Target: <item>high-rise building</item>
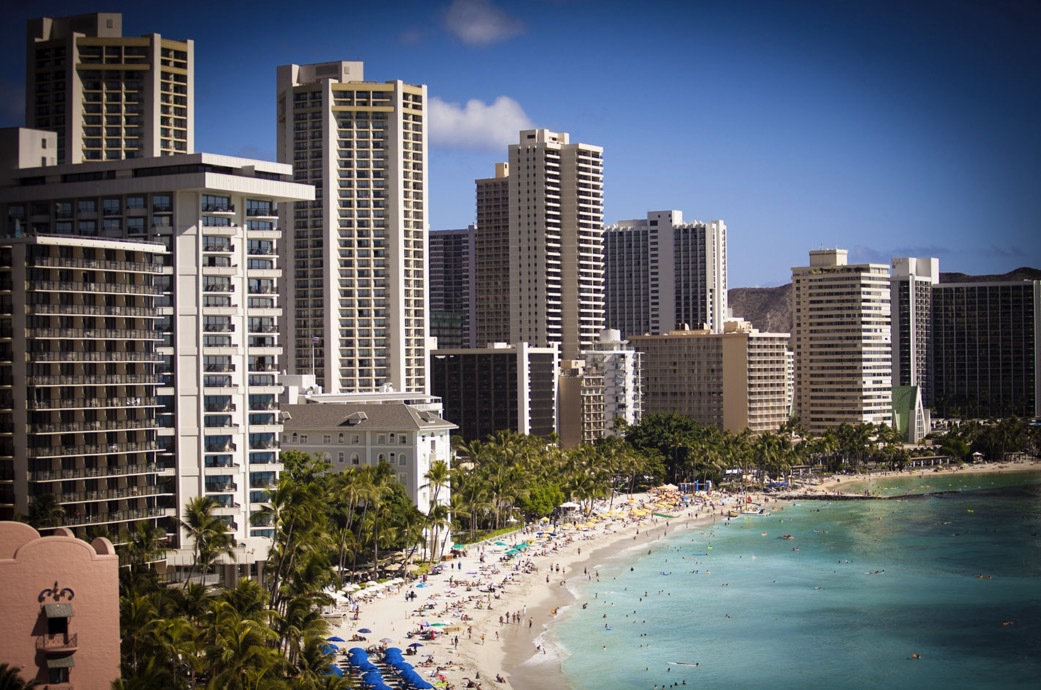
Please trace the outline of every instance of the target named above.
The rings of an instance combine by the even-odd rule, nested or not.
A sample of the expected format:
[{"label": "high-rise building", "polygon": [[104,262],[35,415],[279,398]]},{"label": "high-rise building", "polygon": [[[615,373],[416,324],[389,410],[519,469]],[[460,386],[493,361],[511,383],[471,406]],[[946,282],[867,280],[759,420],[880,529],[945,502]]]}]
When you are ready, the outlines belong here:
[{"label": "high-rise building", "polygon": [[431,338],[436,338],[438,348],[453,349],[476,346],[474,327],[476,320],[475,268],[476,256],[475,244],[477,232],[473,225],[465,229],[451,230],[431,230],[428,236],[429,267],[428,272],[429,300],[429,333]]},{"label": "high-rise building", "polygon": [[0,240],[0,333],[7,333],[6,346],[0,347],[0,379],[8,382],[6,399],[0,396],[0,517],[28,512],[29,497],[52,493],[65,508],[64,524],[87,536],[99,532],[116,536],[136,520],[147,519],[167,527],[183,550],[172,561],[188,563],[187,537],[176,526],[181,509],[195,496],[212,496],[237,542],[239,564],[264,559],[271,529],[249,522],[279,475],[278,438],[282,427],[277,412],[281,347],[277,322],[282,309],[276,260],[280,238],[277,203],[310,199],[313,189],[291,181],[292,169],[286,165],[202,153],[12,170],[0,185],[0,218],[7,219]]},{"label": "high-rise building", "polygon": [[504,162],[496,164],[495,177],[476,180],[476,215],[477,221],[475,283],[476,296],[475,331],[476,346],[482,347],[495,342],[509,342],[511,306],[510,295],[510,281],[505,277],[511,274],[510,253],[509,164]]},{"label": "high-rise building", "polygon": [[746,322],[728,321],[722,334],[706,330],[678,330],[658,335],[632,336],[629,343],[642,354],[643,413],[678,413],[692,418],[703,424],[738,433],[746,429],[756,432],[774,431],[789,419],[788,374],[788,353],[789,333],[761,333]]},{"label": "high-rise building", "polygon": [[929,388],[931,402],[939,417],[991,418],[1015,415],[1028,418],[1041,416],[1041,346],[1041,280],[1019,282],[939,283],[932,287],[932,364]]},{"label": "high-rise building", "polygon": [[939,281],[939,260],[935,258],[893,258],[892,263],[891,290],[893,386],[918,386],[926,406],[930,403],[930,345],[932,326],[931,308],[933,287]]},{"label": "high-rise building", "polygon": [[307,65],[285,65],[278,68],[277,91],[278,160],[293,165],[295,181],[315,185],[315,201],[284,205],[282,221],[289,234],[281,260],[285,277],[283,330],[293,335],[286,344],[286,368],[292,374],[313,373],[326,392],[378,390],[386,384],[401,392],[427,391],[427,309],[426,286],[427,236],[427,152],[426,87],[395,81],[380,83],[364,81],[361,62],[333,62]]},{"label": "high-rise building", "polygon": [[38,18],[28,23],[26,66],[26,127],[57,132],[57,161],[69,163],[191,153],[194,149],[194,46],[192,40],[172,40],[155,33],[137,37],[122,37],[122,16],[118,13],[98,13],[62,18]]},{"label": "high-rise building", "polygon": [[569,142],[569,134],[539,129],[522,131],[519,143],[509,146],[509,235],[510,343],[528,342],[534,347],[559,347],[564,359],[578,359],[580,351],[594,343],[603,327],[603,164],[601,147]]},{"label": "high-rise building", "polygon": [[[642,417],[642,384],[641,353],[630,346],[615,329],[604,329],[596,343],[582,352],[582,359],[572,363],[573,375],[561,377],[560,386],[560,437],[562,447],[572,447],[581,443],[591,444],[604,437],[615,434],[615,424],[620,421],[630,425],[638,424]],[[580,420],[572,421],[573,411],[580,413]]]},{"label": "high-rise building", "polygon": [[458,425],[458,430],[454,432],[465,440],[483,440],[497,431],[506,430],[539,436],[548,436],[558,431],[557,422],[558,376],[559,356],[556,348],[537,348],[521,343],[516,345],[499,344],[493,347],[452,350],[432,350],[431,355],[431,386],[433,394],[442,398],[445,418]]},{"label": "high-rise building", "polygon": [[847,264],[847,250],[825,249],[810,251],[810,266],[792,268],[793,326],[795,385],[794,414],[808,431],[818,433],[843,423],[892,423],[892,376],[890,286],[889,266],[882,264]]},{"label": "high-rise building", "polygon": [[714,332],[721,332],[728,312],[727,295],[727,255],[726,224],[721,220],[684,223],[682,212],[674,210],[649,212],[646,219],[628,220],[606,227],[604,231],[605,301],[606,326],[621,330],[623,336],[665,333],[685,325],[695,329],[706,328]]}]

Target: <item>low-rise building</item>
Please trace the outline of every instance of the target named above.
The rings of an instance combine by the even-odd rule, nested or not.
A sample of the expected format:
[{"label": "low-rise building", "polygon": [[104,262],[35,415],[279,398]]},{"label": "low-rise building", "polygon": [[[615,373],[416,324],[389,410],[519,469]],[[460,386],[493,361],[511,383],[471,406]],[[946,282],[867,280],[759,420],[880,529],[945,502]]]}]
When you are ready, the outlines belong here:
[{"label": "low-rise building", "polygon": [[774,431],[789,419],[790,403],[788,381],[789,359],[788,351],[789,333],[760,333],[744,321],[726,321],[724,333],[713,333],[708,330],[678,330],[662,335],[633,336],[629,339],[632,347],[642,353],[643,383],[643,413],[678,413],[692,418],[703,424],[738,433],[747,428],[755,432]]},{"label": "low-rise building", "polygon": [[74,537],[68,528],[56,528],[49,536],[43,536],[31,526],[16,522],[0,522],[0,587],[4,624],[0,629],[0,658],[11,667],[18,668],[24,681],[34,680],[44,688],[107,688],[120,677],[120,627],[119,623],[118,558],[111,540],[99,536],[89,543]]}]

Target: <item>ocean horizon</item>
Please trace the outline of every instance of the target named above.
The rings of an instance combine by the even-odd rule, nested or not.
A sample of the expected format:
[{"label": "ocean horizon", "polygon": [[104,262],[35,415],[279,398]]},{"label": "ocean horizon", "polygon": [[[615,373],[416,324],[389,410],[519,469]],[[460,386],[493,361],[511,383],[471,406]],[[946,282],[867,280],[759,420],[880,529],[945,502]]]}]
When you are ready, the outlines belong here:
[{"label": "ocean horizon", "polygon": [[809,688],[822,687],[1035,688],[1041,667],[1041,472],[897,476],[855,486],[890,500],[796,501],[765,515],[723,519],[705,528],[672,529],[655,541],[619,553],[567,580],[577,598],[539,640],[557,654],[567,685],[575,690],[670,687]]}]

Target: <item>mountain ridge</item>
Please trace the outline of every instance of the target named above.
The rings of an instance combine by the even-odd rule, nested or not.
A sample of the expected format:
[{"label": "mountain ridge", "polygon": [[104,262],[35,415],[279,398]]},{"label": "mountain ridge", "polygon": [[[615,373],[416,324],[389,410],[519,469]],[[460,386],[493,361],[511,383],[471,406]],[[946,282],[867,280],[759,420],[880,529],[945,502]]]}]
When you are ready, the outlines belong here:
[{"label": "mountain ridge", "polygon": [[[791,290],[791,282],[784,285],[768,288],[732,288],[728,290],[728,303],[734,315],[745,319],[762,332],[781,333],[790,333],[792,329]],[[1021,267],[1003,274],[991,274],[975,275],[956,272],[940,272],[939,283],[1014,282],[1024,280],[1041,280],[1041,268]]]}]

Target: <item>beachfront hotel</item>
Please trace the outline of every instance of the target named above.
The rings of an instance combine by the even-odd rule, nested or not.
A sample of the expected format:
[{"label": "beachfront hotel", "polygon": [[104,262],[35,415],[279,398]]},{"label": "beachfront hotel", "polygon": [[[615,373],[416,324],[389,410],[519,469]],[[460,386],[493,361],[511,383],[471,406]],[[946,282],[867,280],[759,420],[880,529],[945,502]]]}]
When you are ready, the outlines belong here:
[{"label": "beachfront hotel", "polygon": [[794,414],[809,432],[818,433],[843,423],[892,423],[892,366],[890,312],[891,291],[889,266],[882,264],[848,264],[846,249],[824,249],[810,251],[810,266],[792,268],[793,331],[795,380],[794,387]]},{"label": "beachfront hotel", "polygon": [[775,431],[790,418],[790,399],[788,393],[789,333],[761,333],[745,321],[729,320],[723,333],[714,333],[707,329],[691,330],[675,330],[665,334],[634,336],[629,339],[632,347],[642,354],[643,413],[675,413],[690,417],[702,424],[739,433],[747,429],[754,432]]},{"label": "beachfront hotel", "polygon": [[285,309],[280,329],[287,334],[285,366],[290,375],[313,373],[324,392],[375,391],[388,384],[403,392],[427,392],[427,149],[426,86],[393,81],[382,83],[364,81],[362,62],[334,62],[318,64],[280,66],[277,71],[277,160],[293,166],[294,181],[315,186],[315,199],[281,206],[282,224],[289,234],[279,261],[285,277],[283,289]]},{"label": "beachfront hotel", "polygon": [[[29,497],[52,493],[65,509],[64,523],[79,535],[108,534],[115,538],[139,519],[165,526],[180,550],[169,558],[173,564],[190,562],[190,548],[176,523],[182,509],[190,499],[207,494],[218,502],[218,513],[238,543],[236,560],[247,567],[265,558],[271,529],[249,525],[279,475],[278,443],[281,425],[278,417],[281,297],[277,288],[282,273],[275,264],[279,244],[278,203],[311,199],[313,188],[294,182],[288,165],[202,153],[11,169],[0,185],[0,296],[6,295],[0,308],[0,375],[10,388],[0,410],[0,516],[29,512]],[[52,140],[54,133],[20,130],[4,133],[4,141]]]},{"label": "beachfront hotel", "polygon": [[476,248],[477,228],[472,225],[465,229],[431,230],[428,236],[429,266],[428,270],[429,302],[429,334],[432,341],[436,338],[436,347],[451,349],[476,346],[474,327],[476,320]]},{"label": "beachfront hotel", "polygon": [[28,22],[26,61],[26,125],[30,128],[57,132],[57,162],[72,163],[190,153],[194,150],[194,45],[192,40],[172,40],[153,33],[139,37],[123,37],[121,13],[96,13],[63,18],[38,18]]},{"label": "beachfront hotel", "polygon": [[[529,343],[533,348],[559,347],[563,359],[578,359],[582,350],[594,343],[603,327],[603,148],[569,141],[569,134],[538,129],[519,132],[519,143],[509,145],[508,190],[509,218],[509,270],[497,279],[509,283],[510,343]],[[484,231],[478,223],[478,234]]]},{"label": "beachfront hotel", "polygon": [[1041,416],[1041,305],[1041,280],[970,283],[937,283],[931,290],[932,327],[931,368],[929,388],[931,400],[939,417],[988,418],[1015,416],[1030,418]]},{"label": "beachfront hotel", "polygon": [[70,690],[74,688],[107,688],[120,677],[119,562],[112,542],[102,536],[89,543],[74,537],[71,530],[59,526],[44,537],[31,526],[18,522],[0,521],[0,589],[3,593],[4,626],[0,630],[0,658],[11,667],[20,669],[19,675],[23,681],[36,680],[37,687]]},{"label": "beachfront hotel", "polygon": [[496,163],[494,177],[476,180],[476,208],[477,230],[475,241],[476,260],[475,265],[475,285],[476,301],[474,330],[475,346],[483,346],[495,342],[509,342],[511,313],[510,284],[505,277],[511,274],[510,245],[509,165],[505,162]]},{"label": "beachfront hotel", "polygon": [[455,433],[467,441],[482,440],[501,429],[544,437],[558,432],[558,386],[559,350],[555,347],[533,347],[525,343],[515,344],[495,343],[485,348],[432,350],[430,364],[432,393],[443,400],[445,418],[459,426]]},{"label": "beachfront hotel", "polygon": [[560,447],[571,448],[583,443],[592,444],[598,440],[616,433],[615,424],[620,421],[628,425],[638,424],[642,417],[643,402],[641,366],[642,354],[625,341],[617,329],[605,329],[594,344],[581,353],[582,359],[565,362],[559,384],[560,434]]},{"label": "beachfront hotel", "polygon": [[682,324],[721,333],[728,313],[727,251],[726,226],[722,220],[684,222],[682,211],[650,211],[645,219],[627,220],[605,227],[604,234],[605,299],[605,320],[607,327],[620,330],[623,336],[667,333]]}]

